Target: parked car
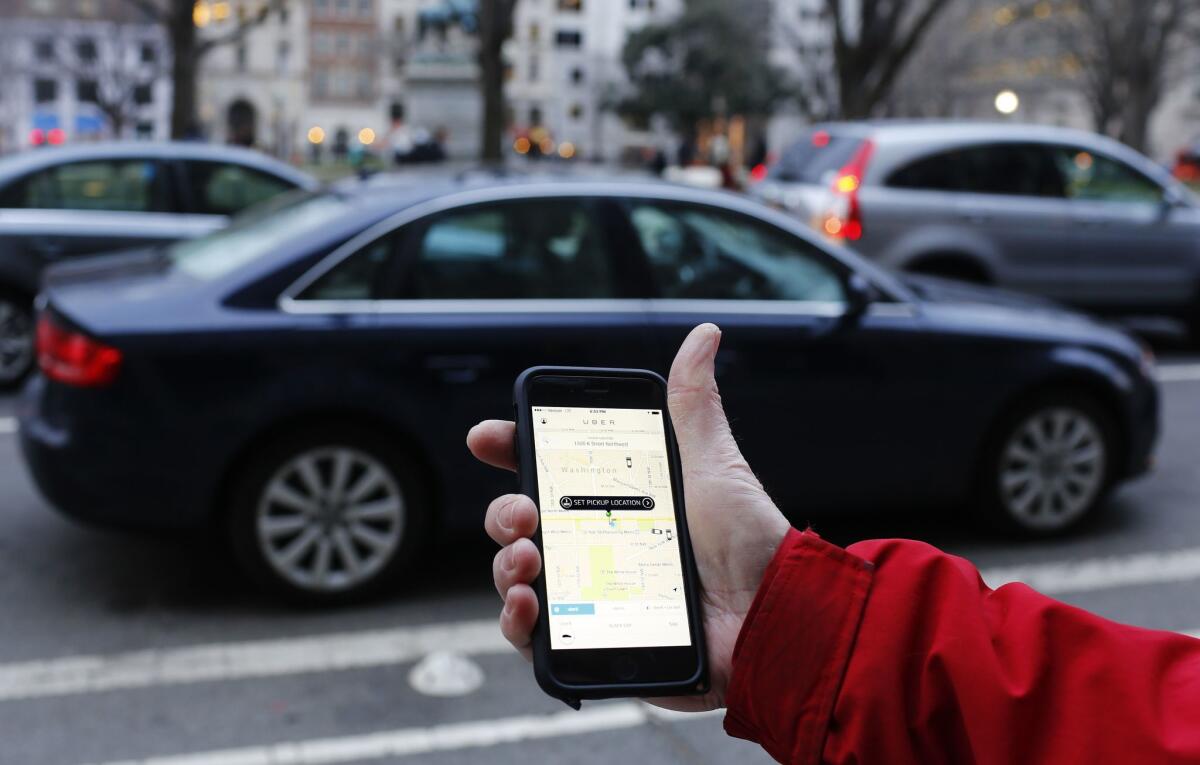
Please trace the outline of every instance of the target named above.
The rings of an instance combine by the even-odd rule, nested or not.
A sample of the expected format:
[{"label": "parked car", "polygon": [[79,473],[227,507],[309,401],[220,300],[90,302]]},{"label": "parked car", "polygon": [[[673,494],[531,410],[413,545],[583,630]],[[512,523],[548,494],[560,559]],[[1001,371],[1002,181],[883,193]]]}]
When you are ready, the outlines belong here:
[{"label": "parked car", "polygon": [[33,365],[32,306],[41,273],[48,264],[83,255],[169,242],[206,233],[225,225],[232,215],[253,204],[291,189],[315,189],[315,180],[292,167],[250,150],[185,142],[171,143],[128,142],[92,144],[32,151],[0,159],[0,389],[17,385]]},{"label": "parked car", "polygon": [[761,198],[789,210],[827,236],[893,268],[1018,289],[1101,313],[1167,315],[1187,321],[1200,342],[1200,200],[1164,169],[1120,143],[1088,132],[1051,127],[996,124],[885,121],[818,125],[785,152],[754,191]]},{"label": "parked car", "polygon": [[110,526],[221,529],[252,576],[279,594],[336,601],[374,589],[425,548],[436,532],[476,532],[487,500],[514,485],[512,478],[474,462],[462,443],[469,425],[512,412],[511,385],[519,371],[536,364],[627,366],[666,371],[681,339],[697,323],[716,320],[724,331],[717,373],[736,435],[770,493],[800,523],[819,513],[973,505],[993,520],[1032,534],[1061,532],[1089,515],[1112,486],[1145,470],[1156,438],[1158,399],[1147,352],[1128,335],[1050,305],[988,289],[896,278],[779,213],[742,197],[645,181],[480,182],[398,187],[380,178],[265,205],[219,233],[159,250],[54,267],[48,275],[38,327],[40,373],[29,382],[19,406],[21,451],[43,496],[68,516]]}]

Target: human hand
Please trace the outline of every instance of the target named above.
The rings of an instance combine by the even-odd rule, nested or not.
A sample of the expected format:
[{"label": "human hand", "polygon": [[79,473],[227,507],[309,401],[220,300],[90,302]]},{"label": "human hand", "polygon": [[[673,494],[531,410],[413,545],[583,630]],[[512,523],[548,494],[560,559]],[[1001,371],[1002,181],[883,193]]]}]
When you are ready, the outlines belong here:
[{"label": "human hand", "polygon": [[[683,342],[672,365],[668,381],[668,403],[682,462],[685,500],[690,537],[700,579],[704,622],[712,690],[703,696],[686,696],[652,699],[652,703],[675,710],[698,711],[722,707],[731,672],[733,648],[764,572],[790,526],[745,462],[730,431],[713,374],[714,362],[721,331],[710,323],[695,327]],[[512,493],[498,498],[487,507],[484,530],[502,547],[493,563],[494,583],[505,604],[499,620],[502,633],[527,659],[531,658],[531,635],[538,618],[538,601],[530,584],[541,570],[540,554],[530,538],[538,524],[538,511],[531,498]],[[479,423],[468,433],[467,444],[473,454],[484,463],[510,470],[516,470],[514,422],[491,420]]]}]

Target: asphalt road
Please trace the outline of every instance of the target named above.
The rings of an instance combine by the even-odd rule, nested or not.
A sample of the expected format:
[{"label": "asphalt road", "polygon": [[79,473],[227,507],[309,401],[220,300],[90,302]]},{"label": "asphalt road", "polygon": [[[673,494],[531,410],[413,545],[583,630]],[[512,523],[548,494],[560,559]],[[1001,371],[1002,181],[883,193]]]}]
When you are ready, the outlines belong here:
[{"label": "asphalt road", "polygon": [[[19,460],[12,430],[12,400],[0,401],[0,763],[99,763],[153,758],[218,765],[297,762],[523,763],[527,762],[750,763],[769,761],[756,747],[724,736],[719,713],[689,719],[653,714],[637,702],[596,703],[575,714],[539,693],[528,665],[504,648],[491,622],[500,607],[490,583],[490,547],[468,540],[434,556],[428,572],[403,595],[367,606],[331,612],[287,610],[247,592],[228,558],[197,540],[194,544],[124,536],[80,528],[58,517],[36,495]],[[1046,544],[988,541],[962,529],[951,519],[886,518],[820,529],[838,541],[888,535],[923,538],[975,560],[992,584],[1018,578],[1115,619],[1161,629],[1200,632],[1200,393],[1200,357],[1175,356],[1164,360],[1164,433],[1154,474],[1117,492],[1105,513],[1078,536]]]}]

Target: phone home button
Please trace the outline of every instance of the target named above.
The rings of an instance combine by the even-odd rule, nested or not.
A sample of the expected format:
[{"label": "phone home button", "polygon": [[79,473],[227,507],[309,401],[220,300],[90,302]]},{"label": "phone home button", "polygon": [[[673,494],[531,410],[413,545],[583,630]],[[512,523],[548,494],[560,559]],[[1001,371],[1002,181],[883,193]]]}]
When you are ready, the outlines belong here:
[{"label": "phone home button", "polygon": [[636,677],[638,668],[637,663],[632,657],[626,656],[621,656],[612,660],[611,667],[614,676],[621,681],[631,681]]}]

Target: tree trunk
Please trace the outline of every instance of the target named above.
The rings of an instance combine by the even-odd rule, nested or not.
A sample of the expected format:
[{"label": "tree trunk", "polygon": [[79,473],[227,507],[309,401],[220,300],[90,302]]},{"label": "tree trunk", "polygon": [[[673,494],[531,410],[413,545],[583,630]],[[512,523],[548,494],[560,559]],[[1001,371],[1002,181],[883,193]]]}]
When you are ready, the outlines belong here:
[{"label": "tree trunk", "polygon": [[480,157],[485,162],[501,162],[503,155],[503,135],[505,127],[504,80],[502,48],[511,27],[511,17],[513,4],[512,0],[481,0],[478,5],[479,35],[478,61],[480,72],[479,78],[483,113],[481,134]]},{"label": "tree trunk", "polygon": [[197,37],[192,15],[192,3],[188,0],[174,0],[169,19],[168,28],[173,50],[172,71],[172,96],[171,139],[194,138],[197,127],[196,101],[197,97],[197,64],[196,49]]}]

